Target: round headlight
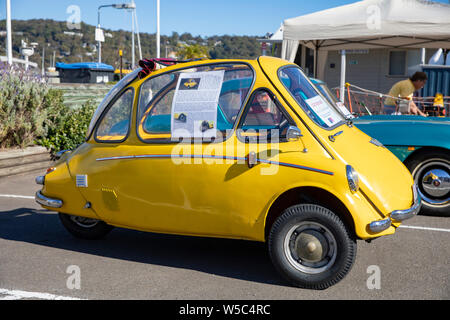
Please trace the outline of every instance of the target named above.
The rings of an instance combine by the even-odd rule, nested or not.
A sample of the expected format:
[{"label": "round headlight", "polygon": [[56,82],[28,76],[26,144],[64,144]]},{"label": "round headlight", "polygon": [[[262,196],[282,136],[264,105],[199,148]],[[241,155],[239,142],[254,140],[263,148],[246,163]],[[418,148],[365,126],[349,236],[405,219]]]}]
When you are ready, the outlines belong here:
[{"label": "round headlight", "polygon": [[357,172],[356,172],[352,166],[348,165],[346,167],[346,174],[349,186],[352,192],[357,192],[359,188],[359,180]]}]

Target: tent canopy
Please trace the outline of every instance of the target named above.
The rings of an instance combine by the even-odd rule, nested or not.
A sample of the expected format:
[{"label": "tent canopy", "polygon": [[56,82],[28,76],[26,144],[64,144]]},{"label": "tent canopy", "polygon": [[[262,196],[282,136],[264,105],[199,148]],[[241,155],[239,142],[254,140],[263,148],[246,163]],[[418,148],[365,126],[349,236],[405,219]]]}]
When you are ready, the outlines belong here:
[{"label": "tent canopy", "polygon": [[419,0],[365,0],[351,4],[325,10],[285,20],[283,26],[283,41],[297,41],[313,49],[328,50],[381,48],[450,48],[450,5],[441,3]]},{"label": "tent canopy", "polygon": [[333,50],[341,50],[341,98],[343,102],[345,78],[345,50],[352,49],[390,48],[450,48],[450,5],[446,4],[422,0],[366,0],[313,13],[285,20],[282,27],[283,35],[282,58],[294,62],[299,44],[314,49],[315,54],[314,63],[314,76],[322,78],[327,52]]}]

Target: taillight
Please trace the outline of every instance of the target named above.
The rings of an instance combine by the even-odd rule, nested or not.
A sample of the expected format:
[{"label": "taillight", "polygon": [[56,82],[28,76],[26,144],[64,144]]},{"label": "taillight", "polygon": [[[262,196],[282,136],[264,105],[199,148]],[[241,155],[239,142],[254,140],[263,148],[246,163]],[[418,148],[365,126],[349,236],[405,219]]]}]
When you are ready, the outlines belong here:
[{"label": "taillight", "polygon": [[46,174],[48,174],[52,172],[56,169],[55,167],[51,167],[46,170]]}]

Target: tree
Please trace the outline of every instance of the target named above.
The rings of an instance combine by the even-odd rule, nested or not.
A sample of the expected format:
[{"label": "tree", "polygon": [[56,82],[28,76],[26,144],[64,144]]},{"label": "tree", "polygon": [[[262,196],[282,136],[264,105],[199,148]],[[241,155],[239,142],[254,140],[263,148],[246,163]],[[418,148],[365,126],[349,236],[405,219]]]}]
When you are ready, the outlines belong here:
[{"label": "tree", "polygon": [[177,51],[177,55],[179,59],[188,60],[188,59],[205,58],[209,58],[209,47],[196,44],[192,44],[194,45],[179,45]]}]

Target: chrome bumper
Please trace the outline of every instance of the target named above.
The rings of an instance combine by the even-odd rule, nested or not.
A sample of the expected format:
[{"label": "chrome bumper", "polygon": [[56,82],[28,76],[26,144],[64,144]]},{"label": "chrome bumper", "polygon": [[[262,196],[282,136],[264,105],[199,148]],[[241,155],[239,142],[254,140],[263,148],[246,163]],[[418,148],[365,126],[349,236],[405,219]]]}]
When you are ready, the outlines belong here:
[{"label": "chrome bumper", "polygon": [[413,205],[409,209],[403,210],[396,210],[391,213],[388,218],[382,220],[374,221],[369,224],[369,228],[372,232],[377,233],[381,232],[387,229],[391,226],[392,222],[401,222],[405,220],[409,219],[415,216],[419,213],[422,204],[422,200],[418,192],[417,187],[414,183],[413,190],[413,195],[414,201]]},{"label": "chrome bumper", "polygon": [[49,198],[43,195],[42,195],[41,191],[37,191],[35,195],[35,201],[40,204],[44,206],[55,208],[59,208],[62,207],[63,203],[63,201],[62,200]]}]

